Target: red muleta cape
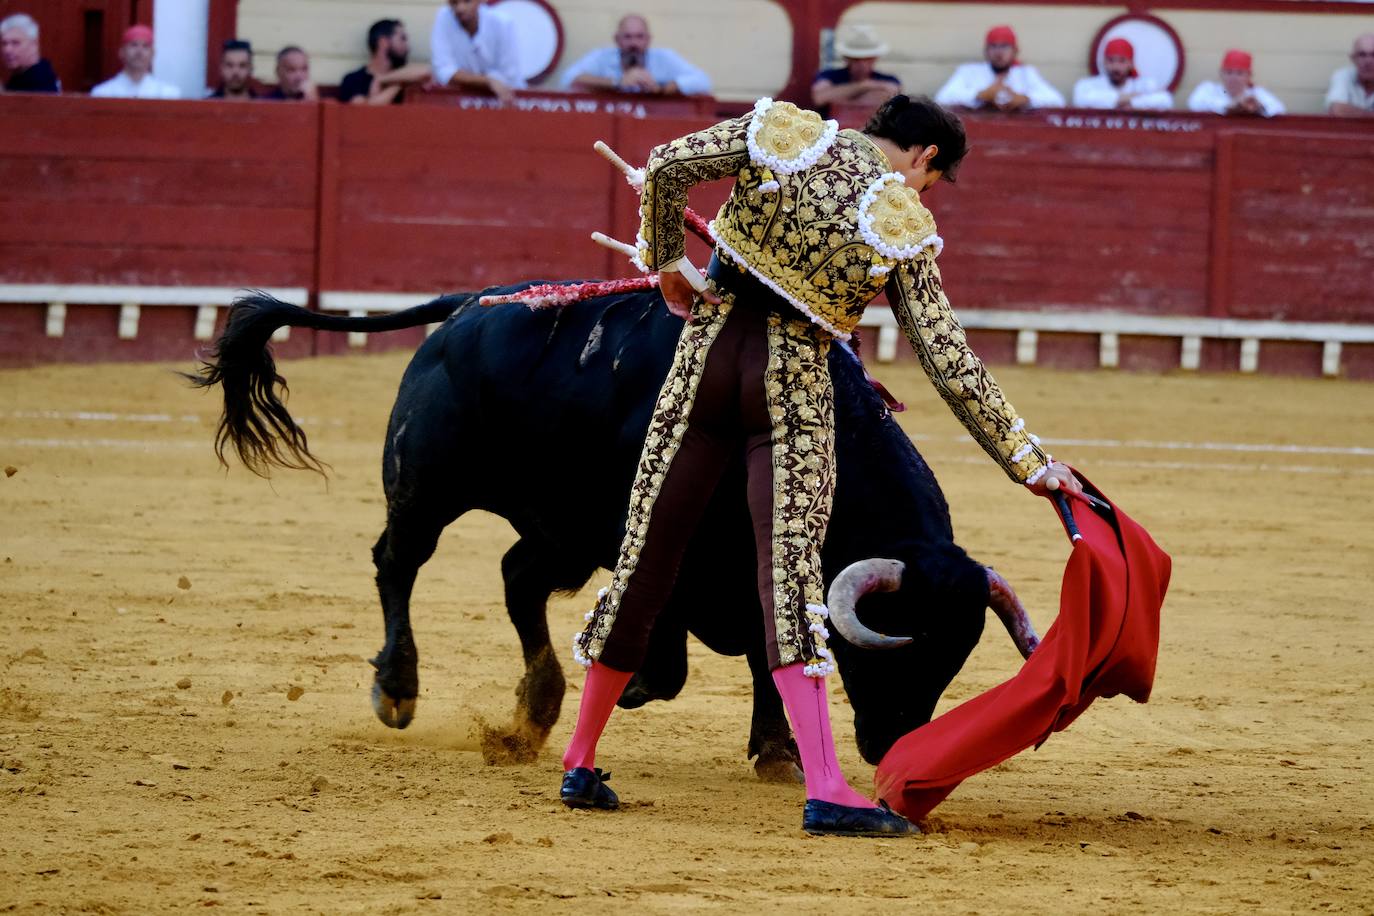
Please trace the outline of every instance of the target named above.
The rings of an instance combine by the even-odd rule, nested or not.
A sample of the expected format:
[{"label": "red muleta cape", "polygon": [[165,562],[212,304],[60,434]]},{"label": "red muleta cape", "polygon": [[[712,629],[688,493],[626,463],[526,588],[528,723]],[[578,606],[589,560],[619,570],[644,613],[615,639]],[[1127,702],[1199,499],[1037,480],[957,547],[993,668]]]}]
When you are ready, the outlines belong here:
[{"label": "red muleta cape", "polygon": [[[1171,561],[1143,528],[1114,506],[1109,520],[1076,499],[1070,504],[1083,539],[1075,543],[1063,577],[1059,615],[1041,643],[1015,677],[958,706],[898,740],[879,763],[874,779],[879,797],[912,821],[924,817],[965,779],[1046,740],[1052,732],[1065,729],[1097,698],[1124,694],[1141,703],[1149,699],[1158,653],[1160,611],[1170,577]],[[1085,481],[1087,491],[1102,495]]]}]

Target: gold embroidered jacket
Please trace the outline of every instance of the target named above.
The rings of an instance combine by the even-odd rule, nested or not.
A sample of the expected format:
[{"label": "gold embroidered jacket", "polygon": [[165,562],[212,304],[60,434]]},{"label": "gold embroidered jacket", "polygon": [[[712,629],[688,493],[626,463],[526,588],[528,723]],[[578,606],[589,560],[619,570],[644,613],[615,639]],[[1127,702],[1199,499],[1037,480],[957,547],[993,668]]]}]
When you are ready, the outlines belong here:
[{"label": "gold embroidered jacket", "polygon": [[847,340],[871,300],[884,288],[900,325],[937,390],[975,439],[1017,483],[1035,482],[1050,461],[969,345],[943,290],[935,260],[943,246],[930,213],[879,148],[858,131],[843,130],[813,112],[763,98],[751,115],[726,121],[654,149],[646,166],[641,204],[640,257],[650,270],[669,265],[685,254],[683,218],[689,189],[697,183],[735,176],[734,190],[711,225],[720,256],[741,266],[830,334]]}]

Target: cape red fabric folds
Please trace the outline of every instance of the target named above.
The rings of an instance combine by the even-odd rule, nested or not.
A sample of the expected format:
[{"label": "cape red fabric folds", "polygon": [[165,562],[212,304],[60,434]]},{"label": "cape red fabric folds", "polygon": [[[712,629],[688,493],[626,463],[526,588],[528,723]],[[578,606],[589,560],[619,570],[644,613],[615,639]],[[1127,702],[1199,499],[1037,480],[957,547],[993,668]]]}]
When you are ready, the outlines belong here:
[{"label": "cape red fabric folds", "polygon": [[[1045,741],[1052,732],[1063,730],[1097,698],[1123,694],[1143,704],[1151,692],[1158,649],[1160,612],[1170,576],[1171,560],[1139,525],[1114,506],[1109,521],[1076,499],[1071,505],[1083,539],[1074,545],[1063,577],[1059,615],[1036,650],[1013,678],[958,706],[898,740],[880,762],[874,777],[879,797],[913,821],[926,815],[965,779]],[[1090,493],[1101,494],[1085,482]]]}]

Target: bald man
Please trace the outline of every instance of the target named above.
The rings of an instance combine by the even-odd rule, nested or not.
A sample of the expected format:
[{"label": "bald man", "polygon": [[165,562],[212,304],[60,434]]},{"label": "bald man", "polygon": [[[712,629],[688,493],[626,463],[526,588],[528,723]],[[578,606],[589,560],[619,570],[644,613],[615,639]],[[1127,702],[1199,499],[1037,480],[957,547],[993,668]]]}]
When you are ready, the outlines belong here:
[{"label": "bald man", "polygon": [[1346,67],[1333,74],[1326,98],[1328,114],[1347,117],[1374,117],[1374,33],[1366,33],[1355,40],[1350,57],[1352,66]]},{"label": "bald man", "polygon": [[651,47],[651,36],[648,24],[643,16],[631,14],[621,18],[614,36],[614,46],[595,49],[581,58],[566,71],[562,79],[562,88],[583,91],[612,91],[657,94],[681,94],[686,95],[711,94],[711,81],[707,74],[670,49]]}]

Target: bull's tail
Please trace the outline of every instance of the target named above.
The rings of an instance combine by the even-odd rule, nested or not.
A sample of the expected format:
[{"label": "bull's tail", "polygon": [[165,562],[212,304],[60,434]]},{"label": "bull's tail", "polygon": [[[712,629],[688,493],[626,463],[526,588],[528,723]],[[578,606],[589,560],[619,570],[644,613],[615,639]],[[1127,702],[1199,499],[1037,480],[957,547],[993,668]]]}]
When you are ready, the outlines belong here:
[{"label": "bull's tail", "polygon": [[263,477],[269,476],[272,467],[315,471],[324,475],[326,466],[310,452],[305,431],[297,424],[285,406],[286,380],[278,374],[269,341],[274,332],[284,326],[312,328],[317,330],[378,332],[407,328],[440,321],[476,299],[469,295],[446,296],[407,310],[376,317],[351,317],[323,314],[285,303],[258,291],[235,300],[222,333],[204,357],[200,370],[183,375],[199,388],[221,387],[224,403],[215,439],[215,451],[221,463],[227,466],[226,452],[232,449],[246,468]]}]

